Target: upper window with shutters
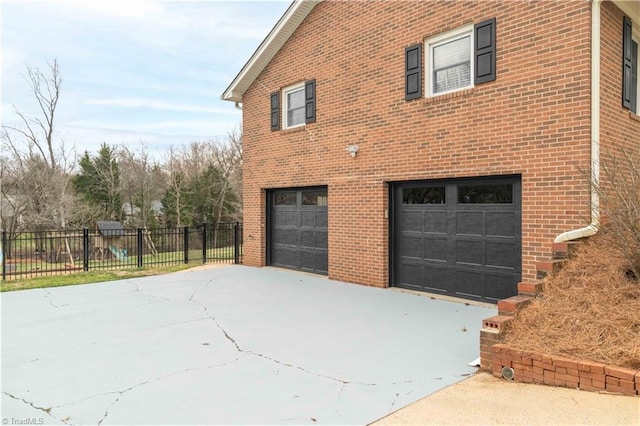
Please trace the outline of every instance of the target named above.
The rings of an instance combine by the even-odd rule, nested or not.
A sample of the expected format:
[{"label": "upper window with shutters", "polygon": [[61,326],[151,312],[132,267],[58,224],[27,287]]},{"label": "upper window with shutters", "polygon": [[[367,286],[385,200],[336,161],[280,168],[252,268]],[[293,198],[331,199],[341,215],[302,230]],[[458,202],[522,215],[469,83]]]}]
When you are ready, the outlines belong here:
[{"label": "upper window with shutters", "polygon": [[[315,122],[316,105],[315,94],[315,80],[311,80],[286,87],[282,91],[282,97],[279,91],[272,93],[270,98],[271,112],[271,131],[280,130],[282,124],[282,129],[291,129],[303,126],[309,123]],[[279,103],[282,98],[282,105]]]},{"label": "upper window with shutters", "polygon": [[623,43],[622,68],[623,72],[622,95],[622,105],[632,113],[639,114],[638,105],[640,98],[640,81],[638,78],[638,69],[640,66],[639,50],[640,36],[640,29],[637,24],[634,24],[630,18],[625,16],[623,19]]},{"label": "upper window with shutters", "polygon": [[425,79],[429,95],[433,96],[473,87],[473,78],[472,80],[474,62],[472,57],[473,27],[469,26],[458,30],[431,38],[427,40],[425,52],[427,73]]},{"label": "upper window with shutters", "polygon": [[[478,84],[496,80],[496,20],[494,18],[474,25],[469,25],[441,34],[426,39],[424,45],[425,56],[424,65],[425,73],[424,83],[427,96],[431,97],[471,88]],[[405,99],[409,100],[422,97],[422,43],[405,48]]]}]

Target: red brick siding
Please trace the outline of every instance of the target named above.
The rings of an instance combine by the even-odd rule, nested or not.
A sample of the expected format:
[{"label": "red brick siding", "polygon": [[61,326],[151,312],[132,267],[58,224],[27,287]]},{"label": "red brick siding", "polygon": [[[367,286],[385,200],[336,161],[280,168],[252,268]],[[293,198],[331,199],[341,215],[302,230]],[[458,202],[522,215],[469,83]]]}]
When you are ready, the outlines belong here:
[{"label": "red brick siding", "polygon": [[492,364],[491,369],[495,377],[502,377],[502,368],[506,367],[514,369],[514,381],[518,382],[544,384],[593,391],[603,391],[634,396],[639,395],[640,385],[640,371],[586,360],[576,360],[558,356],[548,356],[536,353],[515,349],[503,344],[496,344],[491,347],[492,357]]},{"label": "red brick siding", "polygon": [[[558,233],[584,225],[589,216],[587,180],[581,170],[588,170],[590,155],[590,5],[589,1],[499,2],[351,2],[325,1],[315,8],[243,96],[244,166],[245,263],[252,265],[265,264],[265,188],[329,185],[329,277],[376,286],[388,285],[388,221],[385,217],[389,181],[522,174],[522,232],[523,278],[535,278],[535,262],[549,259],[551,243]],[[493,17],[497,18],[497,80],[454,95],[404,101],[404,48],[433,35]],[[316,78],[317,121],[299,130],[270,132],[269,93],[310,78]],[[344,150],[348,144],[359,144],[360,151],[355,159]]]},{"label": "red brick siding", "polygon": [[[621,147],[628,153],[636,156],[640,154],[640,116],[631,114],[628,110],[623,108],[621,99],[622,87],[622,30],[623,14],[612,2],[603,2],[601,17],[601,44],[602,48],[601,73],[601,127],[600,138],[603,160],[612,155],[619,155]],[[634,22],[633,26],[639,26],[640,22]],[[624,161],[619,162],[622,166]]]}]

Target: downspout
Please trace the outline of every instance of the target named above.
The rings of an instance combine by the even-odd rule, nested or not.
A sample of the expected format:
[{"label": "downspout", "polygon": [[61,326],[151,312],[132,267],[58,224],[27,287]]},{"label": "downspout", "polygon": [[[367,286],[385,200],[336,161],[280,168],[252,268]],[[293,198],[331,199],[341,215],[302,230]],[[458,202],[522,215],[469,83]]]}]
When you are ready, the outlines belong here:
[{"label": "downspout", "polygon": [[600,28],[601,0],[592,0],[591,39],[591,157],[591,223],[585,227],[568,231],[558,235],[555,239],[554,243],[560,243],[591,236],[597,233],[600,225],[600,200],[598,191],[599,189],[600,167],[599,168],[600,154],[599,138],[600,132],[600,64],[601,36]]},{"label": "downspout", "polygon": [[242,110],[242,106],[240,101],[236,101],[235,103],[234,101],[235,108],[239,110]]}]

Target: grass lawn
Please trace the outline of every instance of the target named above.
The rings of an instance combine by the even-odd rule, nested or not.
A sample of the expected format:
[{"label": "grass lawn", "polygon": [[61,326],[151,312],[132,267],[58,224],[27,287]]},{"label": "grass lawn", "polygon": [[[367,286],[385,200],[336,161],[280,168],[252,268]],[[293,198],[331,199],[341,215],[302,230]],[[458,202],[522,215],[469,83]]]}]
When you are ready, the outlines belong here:
[{"label": "grass lawn", "polygon": [[184,270],[199,265],[189,264],[191,265],[182,264],[163,267],[159,267],[144,269],[134,269],[110,271],[77,272],[63,275],[47,276],[25,279],[19,279],[0,282],[0,291],[4,292],[29,289],[67,286],[93,283],[148,276],[164,274]]}]

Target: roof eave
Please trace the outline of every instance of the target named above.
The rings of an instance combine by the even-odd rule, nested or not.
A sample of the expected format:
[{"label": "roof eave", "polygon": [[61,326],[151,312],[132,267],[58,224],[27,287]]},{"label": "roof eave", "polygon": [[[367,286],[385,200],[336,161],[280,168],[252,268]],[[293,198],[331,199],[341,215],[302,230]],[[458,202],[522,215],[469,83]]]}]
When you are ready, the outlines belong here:
[{"label": "roof eave", "polygon": [[221,96],[221,99],[233,102],[242,102],[242,97],[244,93],[276,54],[315,6],[324,0],[294,0],[287,10],[269,33]]},{"label": "roof eave", "polygon": [[636,23],[640,22],[640,3],[636,0],[612,0],[613,3],[619,8]]}]

